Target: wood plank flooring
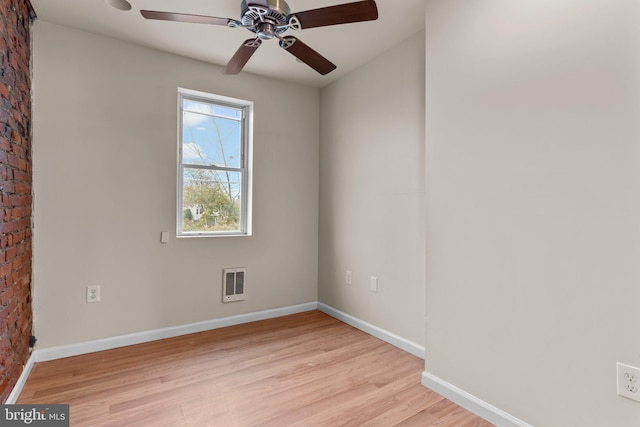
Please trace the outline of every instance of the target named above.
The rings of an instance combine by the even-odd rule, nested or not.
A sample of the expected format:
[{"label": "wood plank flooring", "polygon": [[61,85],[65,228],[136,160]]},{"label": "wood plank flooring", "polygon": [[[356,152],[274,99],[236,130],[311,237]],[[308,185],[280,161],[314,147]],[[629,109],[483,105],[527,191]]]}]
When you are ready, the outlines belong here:
[{"label": "wood plank flooring", "polygon": [[492,425],[420,385],[420,377],[424,367],[422,360],[318,311],[304,313],[111,350],[35,364],[17,403],[70,404],[71,426],[141,426],[166,427],[303,426],[398,426],[487,427]]}]

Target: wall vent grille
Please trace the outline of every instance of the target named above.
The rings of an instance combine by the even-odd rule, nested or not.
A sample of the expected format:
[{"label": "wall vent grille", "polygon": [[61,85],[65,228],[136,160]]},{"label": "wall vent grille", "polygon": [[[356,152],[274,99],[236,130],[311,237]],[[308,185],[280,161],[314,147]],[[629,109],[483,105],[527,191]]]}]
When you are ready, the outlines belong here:
[{"label": "wall vent grille", "polygon": [[241,301],[245,299],[246,268],[229,268],[223,270],[223,303]]}]

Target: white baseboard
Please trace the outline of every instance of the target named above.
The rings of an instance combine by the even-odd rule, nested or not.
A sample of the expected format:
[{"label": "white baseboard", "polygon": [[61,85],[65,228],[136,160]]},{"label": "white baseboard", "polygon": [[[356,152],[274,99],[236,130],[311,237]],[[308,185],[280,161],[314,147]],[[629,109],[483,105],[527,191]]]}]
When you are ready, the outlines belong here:
[{"label": "white baseboard", "polygon": [[32,369],[35,362],[35,357],[32,353],[24,366],[20,376],[17,382],[13,388],[6,401],[5,404],[15,404],[23,388]]},{"label": "white baseboard", "polygon": [[415,343],[390,332],[338,310],[330,306],[323,303],[318,303],[318,310],[371,335],[397,347],[422,359],[425,359],[425,348]]},{"label": "white baseboard", "polygon": [[436,376],[425,371],[422,375],[422,385],[445,397],[453,402],[499,427],[532,427],[531,425],[503,411],[451,384],[443,380]]},{"label": "white baseboard", "polygon": [[36,362],[41,362],[106,350],[168,338],[236,325],[309,311],[317,309],[317,302],[303,304],[273,309],[227,317],[189,324],[107,338],[80,343],[34,350],[33,356]]}]

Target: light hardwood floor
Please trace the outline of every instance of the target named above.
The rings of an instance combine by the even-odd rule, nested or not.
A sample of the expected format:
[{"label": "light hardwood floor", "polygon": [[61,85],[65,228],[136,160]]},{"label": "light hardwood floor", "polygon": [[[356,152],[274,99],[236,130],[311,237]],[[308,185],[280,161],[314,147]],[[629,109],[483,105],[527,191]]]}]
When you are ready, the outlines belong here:
[{"label": "light hardwood floor", "polygon": [[191,427],[276,426],[401,426],[484,427],[492,425],[420,385],[420,377],[424,367],[424,361],[318,311],[304,313],[117,349],[35,364],[17,403],[70,404],[71,426],[187,426]]}]

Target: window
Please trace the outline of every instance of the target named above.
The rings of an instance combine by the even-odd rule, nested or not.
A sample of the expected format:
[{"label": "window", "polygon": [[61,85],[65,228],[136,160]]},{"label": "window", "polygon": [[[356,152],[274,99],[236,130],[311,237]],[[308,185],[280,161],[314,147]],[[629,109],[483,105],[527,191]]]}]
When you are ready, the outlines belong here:
[{"label": "window", "polygon": [[198,236],[251,235],[251,154],[253,103],[179,88],[179,149],[177,233],[179,237]]}]

